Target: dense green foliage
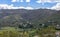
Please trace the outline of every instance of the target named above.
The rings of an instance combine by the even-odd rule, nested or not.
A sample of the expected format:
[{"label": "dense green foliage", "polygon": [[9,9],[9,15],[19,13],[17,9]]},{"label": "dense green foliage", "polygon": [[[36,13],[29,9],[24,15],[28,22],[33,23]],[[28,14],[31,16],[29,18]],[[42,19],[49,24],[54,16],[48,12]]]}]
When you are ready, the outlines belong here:
[{"label": "dense green foliage", "polygon": [[36,29],[29,29],[31,30],[27,29],[29,30],[23,29],[12,27],[2,27],[0,31],[0,37],[36,37],[34,36],[41,37],[51,37],[49,36],[54,37],[55,37],[55,33],[56,31],[54,27],[51,26],[46,28],[41,28],[40,30]]}]

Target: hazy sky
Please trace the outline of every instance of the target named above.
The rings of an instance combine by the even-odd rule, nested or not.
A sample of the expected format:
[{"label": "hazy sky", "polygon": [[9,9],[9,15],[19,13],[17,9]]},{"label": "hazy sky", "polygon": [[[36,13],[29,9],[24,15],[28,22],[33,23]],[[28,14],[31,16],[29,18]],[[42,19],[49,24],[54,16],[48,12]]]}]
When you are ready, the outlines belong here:
[{"label": "hazy sky", "polygon": [[18,8],[30,9],[42,8],[55,9],[59,10],[60,8],[60,0],[0,0],[0,8],[9,9],[20,9]]}]

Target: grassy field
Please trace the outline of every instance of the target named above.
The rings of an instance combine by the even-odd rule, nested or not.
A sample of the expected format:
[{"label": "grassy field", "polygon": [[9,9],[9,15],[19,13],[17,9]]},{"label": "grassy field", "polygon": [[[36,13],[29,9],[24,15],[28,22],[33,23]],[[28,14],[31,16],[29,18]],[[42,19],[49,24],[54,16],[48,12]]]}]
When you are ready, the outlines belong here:
[{"label": "grassy field", "polygon": [[55,33],[56,31],[54,27],[50,27],[38,29],[22,29],[15,27],[2,27],[0,30],[0,37],[55,37]]}]

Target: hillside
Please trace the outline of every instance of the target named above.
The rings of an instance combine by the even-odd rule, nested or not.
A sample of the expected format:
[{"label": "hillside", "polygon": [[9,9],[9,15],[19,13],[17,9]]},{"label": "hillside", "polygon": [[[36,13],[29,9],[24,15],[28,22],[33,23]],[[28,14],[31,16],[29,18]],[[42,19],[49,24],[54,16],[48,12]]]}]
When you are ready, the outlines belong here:
[{"label": "hillside", "polygon": [[17,26],[22,24],[23,23],[27,23],[28,22],[36,25],[46,23],[49,21],[56,21],[59,25],[60,23],[59,24],[60,21],[60,11],[53,10],[47,9],[43,9],[31,10],[19,9],[13,9],[15,10],[11,9],[4,9],[6,10],[2,9],[0,11],[0,26]]}]

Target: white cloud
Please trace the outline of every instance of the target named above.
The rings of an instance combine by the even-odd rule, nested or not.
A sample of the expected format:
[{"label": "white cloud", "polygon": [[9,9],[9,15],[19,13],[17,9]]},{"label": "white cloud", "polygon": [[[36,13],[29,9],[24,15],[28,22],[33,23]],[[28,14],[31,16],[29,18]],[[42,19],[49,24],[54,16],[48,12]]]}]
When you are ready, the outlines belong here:
[{"label": "white cloud", "polygon": [[10,2],[25,2],[22,0],[13,0]]},{"label": "white cloud", "polygon": [[0,4],[0,9],[9,9],[13,8],[13,4],[9,5],[5,4]]},{"label": "white cloud", "polygon": [[20,0],[20,2],[23,2],[23,0]]},{"label": "white cloud", "polygon": [[0,4],[0,9],[26,9],[31,10],[35,8],[33,8],[28,6],[26,7],[22,6],[18,7],[14,7],[14,5],[12,3],[11,5],[5,4]]},{"label": "white cloud", "polygon": [[60,10],[60,3],[58,3],[52,7],[51,8],[51,9]]},{"label": "white cloud", "polygon": [[18,0],[13,0],[10,2],[16,2]]},{"label": "white cloud", "polygon": [[48,2],[49,3],[60,2],[60,0],[39,0],[35,2],[40,3],[44,3]]},{"label": "white cloud", "polygon": [[18,8],[23,9],[26,7],[21,6]]},{"label": "white cloud", "polygon": [[[24,0],[13,0],[10,2],[24,2]],[[30,0],[25,0],[25,2],[30,2]]]},{"label": "white cloud", "polygon": [[30,2],[30,0],[26,0],[26,2]]},{"label": "white cloud", "polygon": [[24,8],[30,10],[35,8],[29,7]]}]

